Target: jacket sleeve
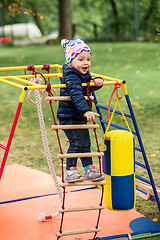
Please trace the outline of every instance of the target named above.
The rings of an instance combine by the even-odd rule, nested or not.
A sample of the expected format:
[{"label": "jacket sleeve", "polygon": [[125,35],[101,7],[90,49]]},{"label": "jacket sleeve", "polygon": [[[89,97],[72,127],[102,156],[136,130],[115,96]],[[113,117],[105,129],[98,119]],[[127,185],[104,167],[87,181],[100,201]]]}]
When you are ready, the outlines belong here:
[{"label": "jacket sleeve", "polygon": [[65,80],[68,90],[70,96],[74,105],[74,106],[78,112],[80,112],[83,116],[85,112],[90,111],[90,108],[88,103],[85,98],[83,94],[83,89],[81,80],[80,75],[79,77],[77,73],[70,72],[67,72],[65,76]]}]

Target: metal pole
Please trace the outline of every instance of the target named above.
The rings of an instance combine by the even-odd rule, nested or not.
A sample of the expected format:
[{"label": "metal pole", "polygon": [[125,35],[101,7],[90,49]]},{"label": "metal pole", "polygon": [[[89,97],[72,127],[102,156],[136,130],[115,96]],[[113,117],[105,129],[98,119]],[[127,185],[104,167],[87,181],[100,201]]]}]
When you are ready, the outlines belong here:
[{"label": "metal pole", "polygon": [[125,94],[126,99],[130,113],[132,117],[133,124],[135,129],[139,144],[142,151],[143,158],[146,166],[149,177],[153,190],[156,200],[159,210],[160,213],[160,202],[156,188],[152,174],[150,168],[147,157],[145,151],[142,140],[140,134],[136,120],[133,110],[130,100],[129,95],[127,94]]},{"label": "metal pole", "polygon": [[0,179],[1,181],[3,171],[5,166],[5,165],[8,155],[10,148],[13,138],[17,124],[21,110],[25,95],[27,88],[26,90],[24,89],[23,88],[22,92],[19,102],[15,116],[12,126],[9,137],[6,147],[6,148],[3,158],[0,168]]}]

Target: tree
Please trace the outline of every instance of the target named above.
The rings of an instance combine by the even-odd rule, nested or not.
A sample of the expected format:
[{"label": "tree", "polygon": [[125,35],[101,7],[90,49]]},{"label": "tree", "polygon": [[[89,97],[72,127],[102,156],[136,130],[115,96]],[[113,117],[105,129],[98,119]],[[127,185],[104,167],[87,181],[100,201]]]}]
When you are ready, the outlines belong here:
[{"label": "tree", "polygon": [[[66,38],[71,39],[73,36],[72,22],[73,22],[76,30],[75,35],[77,35],[81,38],[87,39],[110,40],[135,40],[135,36],[141,36],[137,39],[153,40],[153,37],[157,24],[159,24],[160,8],[160,1],[156,0],[136,0],[132,1],[128,0],[124,1],[120,0],[101,0],[97,1],[93,0],[45,0],[45,2],[42,0],[37,1],[29,0],[0,0],[0,11],[5,14],[0,13],[2,19],[4,14],[4,23],[7,24],[25,22],[32,22],[34,21],[44,35],[54,32],[59,32],[59,38]],[[135,2],[137,11],[135,15]],[[44,15],[45,21],[41,21]],[[1,20],[1,26],[3,21]],[[94,30],[96,30],[96,35],[94,31]]]},{"label": "tree", "polygon": [[149,19],[151,18],[153,11],[154,13],[154,9],[156,9],[157,5],[157,0],[150,0],[150,3],[148,9],[145,14],[143,20],[144,27],[146,28],[148,24]]},{"label": "tree", "polygon": [[70,39],[72,38],[72,26],[71,17],[70,4],[70,0],[59,0],[59,38],[63,38]]},{"label": "tree", "polygon": [[29,14],[33,12],[29,10],[23,6],[22,0],[2,0],[0,4],[0,7],[5,7],[7,10],[7,15],[10,16],[15,17],[15,14],[20,14],[22,11],[24,15],[25,14]]},{"label": "tree", "polygon": [[23,2],[26,6],[26,9],[30,9],[31,13],[32,11],[32,16],[34,20],[36,25],[37,25],[40,30],[43,36],[44,33],[42,25],[40,20],[43,19],[44,19],[44,18],[40,12],[39,10],[38,12],[38,3],[36,1],[30,0],[23,0]]},{"label": "tree", "polygon": [[44,19],[44,18],[37,10],[37,3],[36,3],[31,0],[2,0],[0,6],[2,8],[6,11],[5,13],[6,19],[8,16],[9,20],[11,16],[12,18],[16,19],[17,17],[17,15],[23,14],[24,17],[24,15],[28,16],[32,16],[36,24],[39,28],[42,34],[43,34],[43,30],[41,24],[40,19]]},{"label": "tree", "polygon": [[110,0],[111,5],[112,7],[113,15],[115,20],[115,24],[113,25],[115,25],[115,29],[116,31],[115,32],[116,40],[120,39],[119,38],[120,32],[119,21],[118,12],[115,1],[114,0]]}]

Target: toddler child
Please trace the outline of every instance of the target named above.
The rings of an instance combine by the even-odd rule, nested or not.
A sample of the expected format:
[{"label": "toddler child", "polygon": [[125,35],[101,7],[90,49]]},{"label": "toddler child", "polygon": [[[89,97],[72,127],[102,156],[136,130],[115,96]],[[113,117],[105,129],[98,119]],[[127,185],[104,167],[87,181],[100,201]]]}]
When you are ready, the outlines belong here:
[{"label": "toddler child", "polygon": [[[95,83],[95,87],[91,87],[91,91],[99,89],[103,84],[103,78],[98,78],[92,79],[91,75],[89,71],[91,64],[91,51],[89,47],[80,39],[76,40],[68,40],[64,39],[60,42],[65,51],[66,62],[63,66],[63,75],[61,79],[61,84],[66,84],[68,88],[61,88],[60,92],[60,96],[70,96],[72,101],[60,101],[57,113],[57,116],[59,120],[61,125],[86,124],[90,122],[95,120],[95,115],[99,116],[98,114],[91,111],[89,104],[85,97],[83,97],[87,95],[86,87],[82,87],[82,83],[86,83],[92,81]],[[77,158],[67,158],[66,165],[66,170],[64,176],[65,182],[77,182],[85,180],[95,181],[99,181],[104,179],[105,177],[95,169],[95,166],[93,166],[92,157],[81,157],[81,161],[84,168],[84,173],[82,177],[77,170]],[[88,129],[68,129],[64,131],[69,141],[69,147],[67,153],[82,153],[91,152],[90,148],[91,148],[90,138]]]}]

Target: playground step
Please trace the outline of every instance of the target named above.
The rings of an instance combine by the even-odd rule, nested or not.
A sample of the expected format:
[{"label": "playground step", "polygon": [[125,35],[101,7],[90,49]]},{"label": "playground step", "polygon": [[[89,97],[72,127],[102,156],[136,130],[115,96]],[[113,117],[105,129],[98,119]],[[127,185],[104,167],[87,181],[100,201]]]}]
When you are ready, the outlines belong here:
[{"label": "playground step", "polygon": [[73,208],[59,209],[60,214],[61,213],[68,212],[75,212],[82,211],[97,210],[103,209],[106,207],[102,206],[88,206],[86,207],[81,207]]},{"label": "playground step", "polygon": [[[137,179],[136,181],[136,185],[137,187],[142,189],[147,192],[147,195],[143,194],[145,195],[144,197],[142,194],[141,198],[143,196],[144,199],[145,197],[146,201],[147,199],[148,201],[150,196],[154,196],[154,194],[152,186],[146,183],[138,181]],[[158,188],[156,188],[158,196],[160,197],[160,188],[156,187]],[[138,192],[137,195],[139,194],[140,195]]]},{"label": "playground step", "polygon": [[63,184],[63,182],[59,183],[59,186],[62,187],[68,187],[73,186],[71,187],[76,186],[82,186],[97,185],[105,185],[106,183],[106,181],[104,180],[102,181],[93,181],[95,182],[91,181],[87,181],[79,182],[68,183],[64,182]]},{"label": "playground step", "polygon": [[87,229],[77,230],[67,231],[60,233],[59,232],[57,233],[56,234],[57,237],[66,236],[80,234],[90,233],[95,232],[100,232],[100,228],[89,228],[91,229]]},{"label": "playground step", "polygon": [[[71,101],[71,100],[70,96],[53,96],[51,97],[46,97],[45,100],[48,101]],[[89,100],[88,96],[85,96],[85,99],[88,100]],[[94,97],[92,96],[89,97],[93,100],[94,100]]]},{"label": "playground step", "polygon": [[136,190],[136,195],[148,201],[151,200],[151,195],[149,194],[145,195],[147,194],[140,192],[137,188]]},{"label": "playground step", "polygon": [[82,124],[78,125],[52,125],[51,129],[92,129],[99,128],[99,124]]},{"label": "playground step", "polygon": [[86,157],[93,157],[102,156],[105,154],[102,152],[91,152],[93,153],[89,152],[87,153],[75,153],[63,154],[59,154],[58,153],[57,158],[62,158],[60,159],[65,158],[71,158]]}]

